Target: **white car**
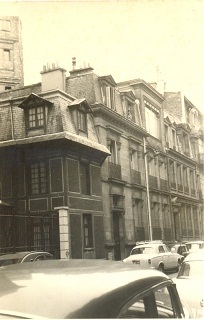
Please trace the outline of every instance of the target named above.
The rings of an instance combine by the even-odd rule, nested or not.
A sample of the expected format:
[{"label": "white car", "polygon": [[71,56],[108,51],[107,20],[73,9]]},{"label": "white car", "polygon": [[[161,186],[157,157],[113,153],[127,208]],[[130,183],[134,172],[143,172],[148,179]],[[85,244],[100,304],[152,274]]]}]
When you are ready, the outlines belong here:
[{"label": "white car", "polygon": [[194,252],[190,253],[184,260],[178,273],[177,277],[172,280],[176,283],[177,289],[180,297],[188,306],[190,308],[194,318],[200,318],[204,319],[204,249]]},{"label": "white car", "polygon": [[149,242],[149,243],[141,245],[136,245],[131,251],[130,256],[123,260],[123,262],[137,264],[146,267],[157,269],[163,272],[167,270],[174,269],[178,271],[184,257],[176,253],[172,253],[166,245],[162,243],[154,243]]},{"label": "white car", "polygon": [[198,241],[190,241],[185,243],[185,244],[187,247],[189,251],[190,252],[194,252],[200,249],[204,249],[204,241],[200,240],[196,240]]}]

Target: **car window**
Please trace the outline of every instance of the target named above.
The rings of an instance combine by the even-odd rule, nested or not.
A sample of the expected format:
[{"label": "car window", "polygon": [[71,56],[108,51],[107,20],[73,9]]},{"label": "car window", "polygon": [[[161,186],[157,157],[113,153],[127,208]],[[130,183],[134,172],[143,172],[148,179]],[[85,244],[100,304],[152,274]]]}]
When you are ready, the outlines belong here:
[{"label": "car window", "polygon": [[132,249],[131,254],[131,255],[136,254],[149,254],[154,253],[154,249],[151,247],[139,247],[141,248],[136,248]]},{"label": "car window", "polygon": [[192,261],[190,262],[183,262],[179,271],[177,278],[185,277],[194,278],[203,278],[204,276],[204,261]]},{"label": "car window", "polygon": [[7,259],[3,260],[0,260],[0,266],[4,266],[13,264],[17,264],[19,261],[19,259]]},{"label": "car window", "polygon": [[161,288],[154,291],[154,292],[150,290],[149,292],[145,293],[143,297],[140,297],[137,301],[133,301],[126,307],[123,308],[123,310],[119,316],[119,318],[125,318],[123,319],[132,318],[174,318],[178,317],[179,312],[174,308],[176,308],[172,302],[172,297],[176,299],[176,296],[174,296],[174,291],[172,286],[167,287],[165,286]]},{"label": "car window", "polygon": [[163,246],[159,246],[159,253],[164,253],[165,251]]}]

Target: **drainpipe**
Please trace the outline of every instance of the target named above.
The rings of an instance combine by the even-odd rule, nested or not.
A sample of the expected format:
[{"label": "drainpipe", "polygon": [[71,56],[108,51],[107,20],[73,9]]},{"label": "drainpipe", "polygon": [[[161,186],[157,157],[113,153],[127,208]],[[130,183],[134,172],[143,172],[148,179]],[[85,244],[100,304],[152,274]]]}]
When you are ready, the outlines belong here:
[{"label": "drainpipe", "polygon": [[148,218],[149,235],[150,242],[151,241],[153,240],[152,233],[152,227],[151,210],[150,201],[149,184],[149,177],[148,172],[147,155],[146,146],[146,142],[145,138],[143,138],[144,154],[145,170],[146,189],[147,197],[147,202]]},{"label": "drainpipe", "polygon": [[11,121],[11,128],[12,140],[14,140],[14,130],[13,115],[11,102],[10,100],[10,107]]}]

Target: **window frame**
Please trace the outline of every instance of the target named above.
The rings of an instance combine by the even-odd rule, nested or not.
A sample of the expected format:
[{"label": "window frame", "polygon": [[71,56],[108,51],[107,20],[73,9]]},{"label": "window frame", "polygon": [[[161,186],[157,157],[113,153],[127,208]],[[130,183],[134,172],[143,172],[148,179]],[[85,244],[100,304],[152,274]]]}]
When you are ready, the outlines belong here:
[{"label": "window frame", "polygon": [[93,242],[93,219],[92,214],[86,214],[88,213],[84,214],[83,215],[83,235],[84,247],[85,249],[89,248],[93,248],[94,243]]},{"label": "window frame", "polygon": [[[81,161],[80,163],[79,161],[80,178],[80,190],[81,194],[87,195],[91,195],[91,175],[90,164],[86,162]],[[83,179],[84,177],[84,181]]]},{"label": "window frame", "polygon": [[[27,130],[30,131],[43,128],[45,127],[45,107],[42,105],[36,105],[29,108],[27,110]],[[38,110],[40,108],[43,110],[39,113],[38,114]],[[43,116],[40,118],[39,119],[38,115],[39,114]],[[32,121],[34,124],[32,127],[30,124]],[[32,111],[34,111],[34,113],[32,114],[29,113]],[[29,119],[33,117],[33,119]],[[43,123],[40,123],[41,122]]]},{"label": "window frame", "polygon": [[[30,195],[43,195],[48,193],[48,166],[46,161],[37,161],[39,162],[34,162],[30,163],[29,169],[30,173]],[[41,190],[44,188],[44,191]],[[44,169],[43,171],[40,169]],[[43,164],[43,166],[40,165]],[[36,192],[33,191],[36,190]],[[32,171],[33,168],[33,173]],[[44,182],[43,180],[44,177]]]},{"label": "window frame", "polygon": [[77,126],[79,131],[82,132],[83,132],[87,134],[88,133],[87,120],[87,116],[86,112],[83,111],[78,109],[77,112]]}]

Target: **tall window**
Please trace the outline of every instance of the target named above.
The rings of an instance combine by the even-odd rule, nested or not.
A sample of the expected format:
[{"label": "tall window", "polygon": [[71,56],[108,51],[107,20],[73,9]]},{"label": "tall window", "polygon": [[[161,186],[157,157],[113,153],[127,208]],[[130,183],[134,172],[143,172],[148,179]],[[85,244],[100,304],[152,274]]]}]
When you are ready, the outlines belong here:
[{"label": "tall window", "polygon": [[183,183],[185,187],[188,187],[188,179],[187,168],[185,167],[183,167]]},{"label": "tall window", "polygon": [[176,133],[174,129],[172,129],[172,147],[175,148],[176,146]]},{"label": "tall window", "polygon": [[84,132],[87,133],[87,117],[86,113],[82,112],[83,111],[78,110],[78,128],[79,130]]},{"label": "tall window", "polygon": [[170,167],[170,176],[171,186],[172,188],[176,188],[175,174],[175,170],[174,161],[170,161],[169,163]]},{"label": "tall window", "polygon": [[182,184],[181,168],[181,165],[179,164],[177,164],[177,182],[179,190]]},{"label": "tall window", "polygon": [[104,104],[108,107],[114,110],[116,109],[115,104],[115,88],[108,86],[103,85],[101,91],[102,89],[102,98],[103,104]]},{"label": "tall window", "polygon": [[112,140],[111,141],[109,147],[110,153],[111,151],[111,157],[110,155],[111,159],[111,162],[117,164],[118,164],[118,150],[116,141]]},{"label": "tall window", "polygon": [[80,177],[81,189],[81,193],[86,195],[90,195],[90,168],[89,164],[84,162],[80,162]]},{"label": "tall window", "polygon": [[165,126],[165,140],[167,148],[169,147],[169,139],[168,130],[169,128],[166,124]]},{"label": "tall window", "polygon": [[43,126],[44,124],[44,107],[39,107],[41,106],[33,108],[32,108],[28,110],[28,124],[30,129],[34,128],[38,128]]},{"label": "tall window", "polygon": [[46,162],[43,162],[43,161],[39,163],[35,163],[31,164],[31,194],[43,194],[47,193],[47,173]]},{"label": "tall window", "polygon": [[85,248],[92,247],[93,247],[93,240],[92,223],[92,215],[90,214],[84,214],[83,217],[83,223],[84,239],[84,246]]},{"label": "tall window", "polygon": [[3,52],[3,57],[4,61],[11,61],[11,54],[10,50],[4,49]]},{"label": "tall window", "polygon": [[131,167],[131,169],[138,171],[139,171],[139,160],[138,151],[135,150],[134,149],[130,155]]},{"label": "tall window", "polygon": [[157,111],[156,112],[156,108],[153,109],[149,108],[145,103],[145,110],[146,126],[146,130],[153,136],[157,138],[159,138],[159,119],[158,115],[159,115]]}]

